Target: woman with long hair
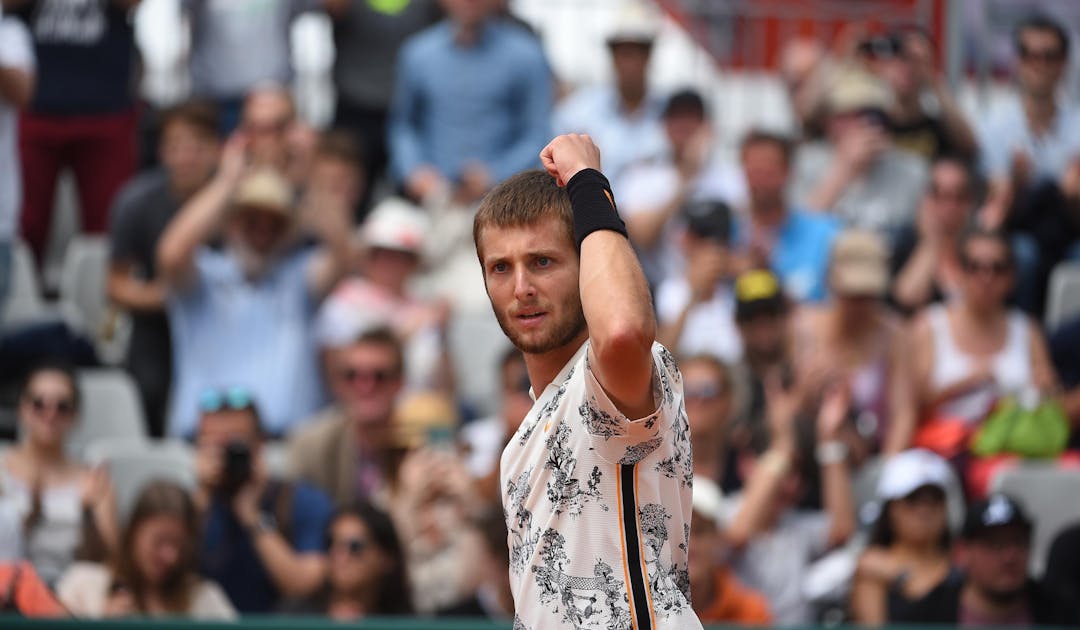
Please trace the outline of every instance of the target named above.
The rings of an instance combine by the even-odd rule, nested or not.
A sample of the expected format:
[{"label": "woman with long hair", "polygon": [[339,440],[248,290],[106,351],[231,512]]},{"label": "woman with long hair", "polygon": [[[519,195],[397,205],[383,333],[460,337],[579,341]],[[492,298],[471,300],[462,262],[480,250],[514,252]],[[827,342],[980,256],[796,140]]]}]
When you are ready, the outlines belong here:
[{"label": "woman with long hair", "polygon": [[907,621],[907,612],[959,577],[950,560],[951,538],[948,521],[947,498],[949,492],[956,491],[957,483],[949,466],[942,458],[922,449],[912,449],[893,456],[884,465],[876,493],[881,509],[872,532],[870,543],[859,559],[851,595],[851,614],[856,623],[874,626]]},{"label": "woman with long hair", "polygon": [[197,572],[198,517],[191,496],[181,487],[168,481],[155,481],[145,485],[138,498],[111,564],[77,563],[71,567],[58,584],[57,595],[74,615],[89,618],[129,616],[185,616],[200,619],[233,619],[237,614],[218,585],[201,578]]},{"label": "woman with long hair", "polygon": [[79,411],[80,395],[74,371],[66,365],[48,363],[33,368],[25,379],[19,395],[17,413],[21,440],[0,459],[0,487],[5,498],[21,519],[24,530],[25,554],[45,582],[52,585],[73,561],[78,550],[86,550],[88,555],[102,555],[115,547],[117,536],[114,492],[106,472],[102,468],[91,469],[68,456],[65,451],[66,438],[75,427]]},{"label": "woman with long hair", "polygon": [[325,615],[337,621],[351,621],[370,616],[409,615],[413,610],[404,554],[393,523],[388,515],[367,503],[359,503],[336,512],[328,527],[328,571],[325,585],[315,596],[286,608],[288,612]]}]

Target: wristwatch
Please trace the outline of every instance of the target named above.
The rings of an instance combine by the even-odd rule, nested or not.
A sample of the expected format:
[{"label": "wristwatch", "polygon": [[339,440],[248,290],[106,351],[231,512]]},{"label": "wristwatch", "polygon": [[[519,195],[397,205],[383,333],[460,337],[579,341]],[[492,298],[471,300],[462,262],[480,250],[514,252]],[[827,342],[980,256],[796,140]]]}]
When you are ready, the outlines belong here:
[{"label": "wristwatch", "polygon": [[260,512],[258,517],[254,524],[249,528],[249,532],[254,536],[278,531],[278,524],[276,519],[273,514],[266,512]]}]

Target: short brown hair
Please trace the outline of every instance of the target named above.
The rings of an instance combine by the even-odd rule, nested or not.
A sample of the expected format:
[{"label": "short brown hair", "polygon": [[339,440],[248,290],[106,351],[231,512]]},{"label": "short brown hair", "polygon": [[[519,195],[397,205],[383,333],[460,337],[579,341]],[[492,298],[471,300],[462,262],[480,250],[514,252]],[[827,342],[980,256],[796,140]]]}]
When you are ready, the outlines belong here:
[{"label": "short brown hair", "polygon": [[400,376],[403,373],[405,365],[404,347],[400,338],[394,333],[392,329],[386,326],[378,326],[363,332],[356,337],[352,345],[372,345],[381,346],[390,350],[394,356],[396,376]]},{"label": "short brown hair", "polygon": [[166,110],[161,114],[160,129],[162,133],[171,125],[177,123],[185,124],[191,127],[198,133],[206,138],[219,139],[220,135],[220,121],[218,111],[214,104],[207,101],[197,100],[190,100],[174,106]]},{"label": "short brown hair", "polygon": [[789,165],[791,164],[794,148],[793,142],[787,137],[780,134],[759,129],[755,129],[748,132],[744,137],[740,145],[740,153],[745,152],[750,146],[765,144],[770,144],[776,147],[782,154],[785,164]]},{"label": "short brown hair", "polygon": [[565,189],[559,186],[554,178],[545,171],[537,169],[520,172],[499,184],[484,197],[474,218],[473,237],[481,263],[480,237],[483,229],[492,226],[503,228],[519,227],[535,224],[544,219],[551,217],[557,218],[563,225],[565,234],[570,243],[575,243],[572,211],[569,197]]}]

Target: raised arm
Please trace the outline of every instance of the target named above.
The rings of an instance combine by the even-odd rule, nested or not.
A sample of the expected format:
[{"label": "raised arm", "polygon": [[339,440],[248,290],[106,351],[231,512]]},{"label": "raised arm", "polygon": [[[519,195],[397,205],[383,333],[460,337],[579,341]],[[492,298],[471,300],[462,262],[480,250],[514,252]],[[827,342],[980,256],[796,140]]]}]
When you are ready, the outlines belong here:
[{"label": "raised arm", "polygon": [[551,175],[567,186],[574,212],[575,234],[580,244],[580,270],[579,283],[582,306],[589,329],[591,364],[598,381],[618,409],[631,418],[643,417],[656,410],[651,386],[653,375],[652,345],[656,336],[656,324],[647,282],[617,214],[612,194],[605,178],[599,173],[600,152],[587,135],[570,134],[555,138],[540,154],[543,165]]},{"label": "raised arm", "polygon": [[168,287],[183,287],[191,280],[196,250],[218,231],[237,185],[247,169],[247,139],[241,135],[234,135],[227,143],[224,149],[219,169],[215,177],[186,203],[168,225],[162,236],[157,248],[157,258],[159,275]]}]

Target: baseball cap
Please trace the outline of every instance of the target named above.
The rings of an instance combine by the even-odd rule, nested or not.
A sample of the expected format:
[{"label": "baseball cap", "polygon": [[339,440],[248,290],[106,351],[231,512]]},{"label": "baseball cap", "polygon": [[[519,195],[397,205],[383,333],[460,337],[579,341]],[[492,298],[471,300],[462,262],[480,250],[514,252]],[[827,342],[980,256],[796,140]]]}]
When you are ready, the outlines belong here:
[{"label": "baseball cap", "polygon": [[233,207],[237,209],[241,208],[256,209],[276,213],[288,218],[293,217],[294,201],[294,195],[292,187],[286,179],[275,170],[267,168],[262,168],[251,173],[240,181],[233,199]]},{"label": "baseball cap", "polygon": [[885,502],[906,497],[922,487],[931,486],[947,491],[950,486],[955,484],[954,475],[948,463],[941,457],[925,449],[909,449],[893,456],[886,461],[882,469],[877,486],[877,498]]},{"label": "baseball cap", "polygon": [[872,232],[856,230],[846,230],[839,235],[834,242],[832,251],[830,287],[836,294],[845,295],[880,296],[885,295],[889,285],[888,252],[887,247],[881,237]]},{"label": "baseball cap", "polygon": [[969,507],[962,531],[963,538],[970,539],[976,538],[990,529],[1009,526],[1020,526],[1029,531],[1033,528],[1033,523],[1016,500],[1003,493],[993,493],[985,499],[975,503]]},{"label": "baseball cap", "polygon": [[683,214],[688,232],[703,238],[712,239],[718,243],[726,245],[730,240],[731,235],[732,213],[730,208],[726,203],[716,200],[701,200],[687,203],[683,208]]},{"label": "baseball cap", "polygon": [[736,305],[735,316],[737,320],[748,320],[762,314],[782,314],[786,312],[788,306],[787,301],[781,289],[779,280],[771,271],[758,269],[745,272],[736,279],[735,286]]},{"label": "baseball cap", "polygon": [[423,249],[429,226],[427,217],[417,206],[399,197],[391,197],[382,201],[374,208],[361,229],[363,240],[368,246],[407,252],[419,255]]}]

